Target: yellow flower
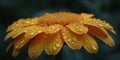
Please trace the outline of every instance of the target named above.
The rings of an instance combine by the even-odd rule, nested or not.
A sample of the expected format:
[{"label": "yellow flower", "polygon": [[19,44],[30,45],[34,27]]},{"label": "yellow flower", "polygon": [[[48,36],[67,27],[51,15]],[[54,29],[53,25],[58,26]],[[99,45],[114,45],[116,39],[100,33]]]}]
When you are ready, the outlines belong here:
[{"label": "yellow flower", "polygon": [[7,32],[10,32],[6,35],[5,40],[5,41],[9,38],[11,37],[15,39],[9,44],[9,46],[7,48],[7,52],[11,46],[14,45],[13,54],[13,56],[17,56],[24,46],[29,42],[28,53],[30,57],[34,57],[35,58],[39,56],[42,52],[43,50],[49,55],[54,55],[58,54],[61,49],[62,49],[64,42],[72,49],[75,50],[80,50],[82,46],[83,47],[90,53],[97,53],[98,49],[98,45],[97,43],[91,35],[92,35],[98,38],[104,42],[108,45],[112,47],[115,43],[111,36],[108,33],[108,31],[115,33],[115,32],[112,26],[108,23],[99,19],[94,18],[93,15],[94,14],[90,14],[84,13],[78,14],[67,12],[60,12],[56,13],[50,13],[52,14],[47,13],[44,15],[40,17],[31,18],[25,19],[20,19],[12,24],[12,25],[8,27]]}]

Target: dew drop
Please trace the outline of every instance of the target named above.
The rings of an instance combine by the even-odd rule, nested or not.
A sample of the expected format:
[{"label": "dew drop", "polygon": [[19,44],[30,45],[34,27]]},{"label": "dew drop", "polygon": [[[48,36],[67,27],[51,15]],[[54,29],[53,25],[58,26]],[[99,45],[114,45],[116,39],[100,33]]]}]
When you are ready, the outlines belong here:
[{"label": "dew drop", "polygon": [[76,42],[71,42],[73,44]]},{"label": "dew drop", "polygon": [[62,19],[66,17],[67,16],[65,16],[61,15],[63,16],[59,16],[57,17]]},{"label": "dew drop", "polygon": [[92,22],[98,24],[98,22],[96,21]]},{"label": "dew drop", "polygon": [[30,33],[30,35],[33,35],[35,33]]},{"label": "dew drop", "polygon": [[73,38],[73,41],[77,41],[77,39],[75,38]]},{"label": "dew drop", "polygon": [[77,29],[81,27],[76,27]]},{"label": "dew drop", "polygon": [[58,38],[60,38],[62,37],[58,35]]},{"label": "dew drop", "polygon": [[19,24],[14,25],[17,26],[19,26]]},{"label": "dew drop", "polygon": [[48,20],[48,18],[47,18],[44,20]]},{"label": "dew drop", "polygon": [[71,39],[68,39],[68,41],[71,41]]},{"label": "dew drop", "polygon": [[68,31],[65,31],[65,33],[68,33]]},{"label": "dew drop", "polygon": [[96,45],[93,45],[91,46],[94,51],[98,49],[94,46]]},{"label": "dew drop", "polygon": [[15,46],[16,49],[18,49],[18,46]]},{"label": "dew drop", "polygon": [[33,22],[30,24],[35,24]]},{"label": "dew drop", "polygon": [[28,21],[24,22],[27,23],[31,23]]},{"label": "dew drop", "polygon": [[59,42],[59,39],[55,39],[56,43]]},{"label": "dew drop", "polygon": [[89,43],[89,41],[87,40],[84,42]]},{"label": "dew drop", "polygon": [[55,29],[54,32],[57,32]]},{"label": "dew drop", "polygon": [[65,33],[62,33],[63,36],[65,36]]},{"label": "dew drop", "polygon": [[24,38],[21,42],[22,43],[26,42],[25,41]]},{"label": "dew drop", "polygon": [[61,44],[56,44],[56,47],[59,47],[60,45]]},{"label": "dew drop", "polygon": [[63,29],[61,30],[64,32],[67,30]]},{"label": "dew drop", "polygon": [[97,25],[102,27],[104,25],[101,24],[99,24]]},{"label": "dew drop", "polygon": [[53,50],[57,50],[55,46],[53,46]]},{"label": "dew drop", "polygon": [[39,33],[43,31],[39,30],[38,33]]},{"label": "dew drop", "polygon": [[79,29],[79,31],[82,31],[82,29]]},{"label": "dew drop", "polygon": [[66,37],[68,36],[63,36],[64,39],[68,38]]}]

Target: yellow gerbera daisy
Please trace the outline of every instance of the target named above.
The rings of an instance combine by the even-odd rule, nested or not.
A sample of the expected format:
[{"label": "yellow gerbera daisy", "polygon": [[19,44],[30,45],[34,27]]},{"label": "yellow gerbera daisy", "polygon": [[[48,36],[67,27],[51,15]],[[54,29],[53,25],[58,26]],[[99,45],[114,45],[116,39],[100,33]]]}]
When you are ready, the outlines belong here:
[{"label": "yellow gerbera daisy", "polygon": [[108,23],[99,19],[94,18],[93,15],[94,14],[90,14],[84,13],[78,14],[67,12],[60,12],[56,13],[52,13],[52,14],[47,13],[44,15],[39,17],[24,19],[20,19],[12,24],[12,25],[8,27],[7,32],[10,32],[6,35],[5,40],[5,41],[9,38],[11,37],[15,39],[8,45],[7,50],[13,45],[14,45],[13,54],[13,56],[17,56],[24,46],[29,42],[30,42],[29,48],[28,49],[28,53],[30,57],[37,57],[41,54],[43,50],[49,55],[54,55],[58,54],[62,47],[63,47],[64,41],[71,49],[76,50],[80,50],[82,46],[83,47],[90,53],[96,53],[98,50],[98,45],[96,41],[94,39],[90,34],[93,34],[91,35],[95,36],[107,44],[112,47],[115,44],[113,39],[112,38],[108,33],[107,31],[109,31],[115,33],[115,32],[112,26]]}]

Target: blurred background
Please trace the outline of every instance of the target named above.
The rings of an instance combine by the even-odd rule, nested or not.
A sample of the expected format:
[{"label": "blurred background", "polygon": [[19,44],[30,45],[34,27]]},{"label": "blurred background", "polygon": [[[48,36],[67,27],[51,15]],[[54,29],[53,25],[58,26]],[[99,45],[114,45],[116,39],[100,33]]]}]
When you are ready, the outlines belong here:
[{"label": "blurred background", "polygon": [[[0,0],[0,60],[120,60],[120,0]],[[85,50],[82,47],[82,49],[78,51],[74,51],[69,48],[68,46],[64,45],[64,46],[59,54],[55,56],[48,56],[44,51],[39,57],[35,59],[36,58],[29,58],[28,54],[27,53],[27,48],[28,46],[25,47],[17,57],[12,57],[12,48],[7,52],[6,53],[6,48],[9,42],[5,42],[3,41],[6,34],[5,30],[7,29],[7,26],[11,24],[15,21],[20,18],[27,18],[32,17],[39,16],[47,12],[49,13],[58,12],[60,11],[65,11],[77,13],[85,12],[87,13],[91,13],[95,14],[95,17],[98,18],[105,20],[111,24],[115,29],[117,33],[117,35],[110,33],[113,37],[116,43],[116,45],[112,48],[105,44],[99,40],[97,38],[97,41],[99,45],[99,50],[97,54],[90,54]],[[11,40],[13,39],[8,39]]]}]

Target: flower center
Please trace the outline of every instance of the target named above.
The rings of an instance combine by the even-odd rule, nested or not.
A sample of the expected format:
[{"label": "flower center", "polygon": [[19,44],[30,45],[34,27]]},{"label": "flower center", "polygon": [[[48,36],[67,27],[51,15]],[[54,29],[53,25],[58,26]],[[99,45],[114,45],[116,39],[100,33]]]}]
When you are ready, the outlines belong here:
[{"label": "flower center", "polygon": [[70,13],[63,12],[59,12],[59,13],[48,14],[48,13],[40,17],[40,24],[44,26],[48,25],[57,24],[66,25],[71,23],[80,22],[80,20],[82,20],[81,16],[79,15],[81,14],[76,14],[72,13],[68,12]]}]

